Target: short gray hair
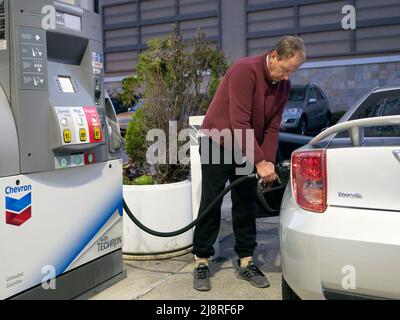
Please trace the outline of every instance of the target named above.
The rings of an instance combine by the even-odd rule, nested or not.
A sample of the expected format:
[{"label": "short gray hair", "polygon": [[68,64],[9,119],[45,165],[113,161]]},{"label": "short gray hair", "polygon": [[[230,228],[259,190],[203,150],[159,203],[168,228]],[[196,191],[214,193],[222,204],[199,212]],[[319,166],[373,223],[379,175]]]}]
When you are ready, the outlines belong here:
[{"label": "short gray hair", "polygon": [[302,40],[300,37],[292,36],[287,35],[289,36],[283,36],[278,43],[276,43],[270,51],[276,51],[278,56],[278,60],[286,59],[290,59],[296,55],[298,55],[302,58],[303,62],[305,61],[306,57],[306,50],[303,39]]}]

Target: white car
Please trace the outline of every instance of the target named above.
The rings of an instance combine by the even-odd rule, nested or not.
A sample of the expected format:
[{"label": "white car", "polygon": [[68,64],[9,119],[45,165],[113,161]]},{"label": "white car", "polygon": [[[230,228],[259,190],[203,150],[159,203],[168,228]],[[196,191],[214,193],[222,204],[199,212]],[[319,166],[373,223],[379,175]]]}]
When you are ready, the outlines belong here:
[{"label": "white car", "polygon": [[374,89],[351,108],[342,118],[338,124],[324,131],[303,147],[293,152],[291,160],[291,177],[282,199],[280,217],[280,242],[282,261],[282,293],[284,299],[400,299],[400,118],[400,87],[391,88]]}]

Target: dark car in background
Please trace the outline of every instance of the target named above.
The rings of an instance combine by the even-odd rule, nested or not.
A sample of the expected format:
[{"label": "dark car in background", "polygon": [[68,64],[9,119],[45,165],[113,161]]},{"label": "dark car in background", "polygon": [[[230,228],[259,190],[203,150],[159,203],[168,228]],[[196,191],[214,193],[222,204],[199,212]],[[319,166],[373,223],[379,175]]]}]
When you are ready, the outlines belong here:
[{"label": "dark car in background", "polygon": [[144,104],[144,100],[143,99],[139,99],[133,106],[128,108],[128,111],[122,112],[117,114],[117,117],[120,128],[121,133],[124,137],[126,131],[128,127],[129,122],[133,120],[133,114]]},{"label": "dark car in background", "polygon": [[283,112],[280,128],[283,131],[289,131],[305,135],[310,131],[318,131],[331,125],[331,113],[328,99],[320,87],[313,84],[309,84],[305,85],[300,85],[292,86],[288,100]]},{"label": "dark car in background", "polygon": [[128,109],[127,107],[123,105],[120,99],[114,97],[110,97],[112,104],[116,113],[117,114],[122,113],[127,111]]}]

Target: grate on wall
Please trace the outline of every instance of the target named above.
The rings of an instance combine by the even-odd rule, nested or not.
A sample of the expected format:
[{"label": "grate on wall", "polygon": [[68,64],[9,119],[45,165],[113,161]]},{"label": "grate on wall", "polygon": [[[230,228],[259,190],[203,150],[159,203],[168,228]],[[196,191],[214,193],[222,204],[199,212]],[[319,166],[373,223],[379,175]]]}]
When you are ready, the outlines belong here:
[{"label": "grate on wall", "polygon": [[0,40],[4,40],[5,38],[5,17],[4,4],[4,0],[0,0]]}]

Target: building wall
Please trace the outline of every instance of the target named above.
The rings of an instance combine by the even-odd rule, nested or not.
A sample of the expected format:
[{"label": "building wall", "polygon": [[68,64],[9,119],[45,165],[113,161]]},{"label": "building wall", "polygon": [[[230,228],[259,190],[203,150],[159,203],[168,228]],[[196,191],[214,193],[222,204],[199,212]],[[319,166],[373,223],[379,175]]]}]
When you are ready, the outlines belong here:
[{"label": "building wall", "polygon": [[[392,54],[400,52],[400,2],[395,0],[276,0],[246,0],[247,25],[248,27],[247,38],[248,55],[252,55],[260,52],[274,43],[283,35],[290,34],[301,36],[306,41],[309,59],[335,59],[339,57],[346,57],[379,54]],[[356,24],[355,29],[344,29],[342,22],[346,22],[347,11],[341,12],[346,5],[351,5],[355,8]]]},{"label": "building wall", "polygon": [[235,5],[232,5],[232,0],[222,0],[221,9],[221,21],[222,43],[221,47],[224,52],[229,58],[232,62],[236,60],[247,55],[246,48],[246,23],[245,0],[234,0]]},{"label": "building wall", "polygon": [[354,65],[311,68],[304,68],[299,70],[292,75],[291,80],[292,84],[301,84],[314,83],[321,87],[329,99],[332,112],[346,110],[360,98],[374,88],[378,86],[400,86],[400,58],[398,62],[376,63],[365,63]]},{"label": "building wall", "polygon": [[165,37],[174,30],[175,26],[181,33],[185,40],[189,40],[200,30],[206,33],[210,41],[214,42],[219,47],[221,43],[220,34],[220,0],[100,0],[101,14],[103,18],[105,63],[107,77],[116,78],[135,73],[140,52],[146,49],[148,40],[157,37]]},{"label": "building wall", "polygon": [[[109,89],[116,91],[120,86],[119,81],[125,76],[135,74],[138,56],[142,50],[146,50],[146,41],[154,37],[164,36],[172,31],[174,22],[188,40],[198,28],[207,33],[210,40],[220,47],[232,61],[245,56],[263,53],[270,48],[282,35],[291,34],[300,36],[305,40],[308,60],[304,67],[292,76],[292,84],[314,83],[322,87],[330,99],[333,111],[346,109],[365,93],[376,86],[399,85],[400,23],[400,0],[394,0],[158,0],[99,0],[104,23],[106,75]],[[356,30],[344,30],[342,26],[343,13],[342,7],[349,4],[356,8]],[[323,67],[312,63],[326,63]]]}]

